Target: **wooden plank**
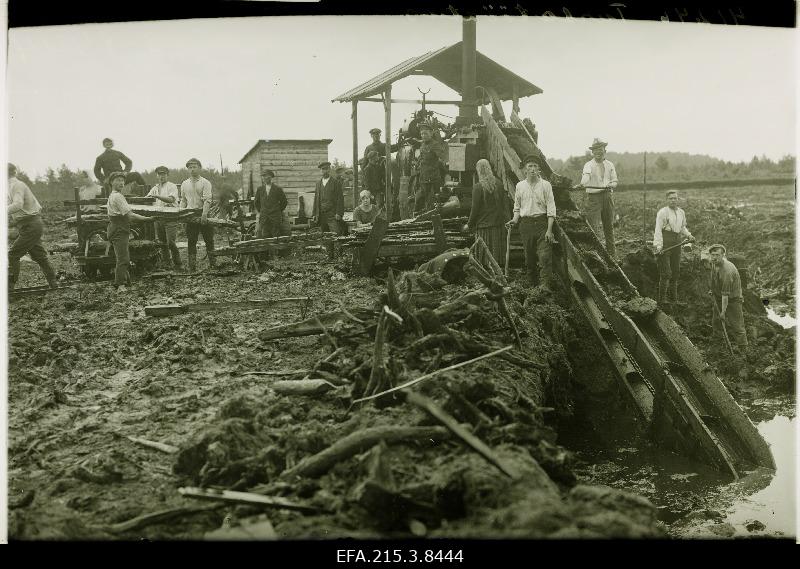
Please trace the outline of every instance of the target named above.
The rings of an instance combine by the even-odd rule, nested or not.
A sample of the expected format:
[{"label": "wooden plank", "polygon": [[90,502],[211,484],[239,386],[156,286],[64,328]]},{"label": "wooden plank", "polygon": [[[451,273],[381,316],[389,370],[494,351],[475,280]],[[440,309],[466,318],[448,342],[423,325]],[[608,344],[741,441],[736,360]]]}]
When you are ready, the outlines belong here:
[{"label": "wooden plank", "polygon": [[307,303],[311,301],[311,297],[289,297],[291,298],[269,299],[255,299],[243,301],[236,301],[212,303],[178,304],[164,305],[153,305],[145,307],[145,314],[149,316],[170,316],[192,312],[198,312],[215,311],[233,309],[241,309],[248,310],[264,308],[279,304],[305,302]]},{"label": "wooden plank", "polygon": [[190,498],[220,501],[237,504],[252,505],[272,508],[276,508],[315,514],[326,511],[320,508],[308,506],[290,501],[280,497],[273,497],[252,493],[224,490],[218,491],[210,489],[205,489],[193,487],[182,487],[177,490],[182,496]]},{"label": "wooden plank", "polygon": [[371,231],[364,245],[361,250],[360,257],[361,262],[360,271],[360,275],[368,275],[371,271],[375,261],[382,240],[388,227],[388,221],[381,216],[377,216],[373,222]]}]

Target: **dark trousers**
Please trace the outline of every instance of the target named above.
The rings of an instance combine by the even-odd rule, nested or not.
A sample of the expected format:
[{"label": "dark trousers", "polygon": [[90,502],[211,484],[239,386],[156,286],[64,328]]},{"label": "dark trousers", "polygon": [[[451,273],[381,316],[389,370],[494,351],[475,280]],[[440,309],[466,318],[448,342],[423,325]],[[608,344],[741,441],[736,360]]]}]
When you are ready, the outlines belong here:
[{"label": "dark trousers", "polygon": [[39,265],[49,284],[53,287],[56,281],[56,276],[47,256],[47,252],[41,242],[44,228],[42,220],[40,215],[33,215],[17,222],[18,236],[9,249],[9,289],[13,289],[18,279],[20,268],[20,259],[27,253]]},{"label": "dark trousers", "polygon": [[[668,293],[673,296],[673,300],[677,300],[677,288],[679,280],[681,253],[681,247],[676,247],[658,256],[659,280],[659,300],[664,299]],[[669,231],[663,231],[663,250],[678,244],[682,241],[680,234]]]},{"label": "dark trousers", "polygon": [[129,284],[130,280],[129,272],[130,262],[129,248],[130,228],[128,219],[124,216],[115,216],[110,218],[109,224],[107,228],[107,234],[108,240],[112,243],[114,250],[116,259],[115,278],[114,284],[118,286]]},{"label": "dark trousers", "polygon": [[197,254],[196,249],[198,238],[201,234],[205,243],[209,261],[209,265],[213,267],[215,264],[215,258],[211,254],[214,250],[214,227],[210,225],[204,225],[200,223],[186,223],[186,230],[188,245],[188,251],[189,263],[192,267],[196,266],[196,258]]},{"label": "dark trousers", "polygon": [[587,221],[599,238],[602,232],[604,236],[606,250],[612,257],[615,256],[614,229],[613,231],[614,213],[614,203],[611,191],[604,191],[596,194],[587,194],[587,201],[588,199],[586,214]]},{"label": "dark trousers", "polygon": [[[335,219],[335,213],[332,211],[325,212],[320,210],[318,221],[319,228],[324,232],[333,232],[339,235],[343,234],[342,226],[343,222]],[[330,258],[333,258],[334,254],[334,247],[332,243],[326,247]]]},{"label": "dark trousers", "polygon": [[419,182],[417,188],[415,195],[415,204],[414,208],[416,215],[434,208],[434,199],[436,191],[439,186],[438,182]]},{"label": "dark trousers", "polygon": [[177,224],[156,221],[155,226],[156,236],[161,243],[162,251],[162,262],[168,265],[171,253],[173,263],[176,268],[180,268],[182,264],[179,250],[176,244],[177,232]]},{"label": "dark trousers", "polygon": [[[748,342],[744,324],[743,311],[743,298],[729,298],[728,304],[726,308],[725,320],[726,330],[730,341],[740,347],[748,347]],[[714,333],[721,337],[722,334],[722,327],[716,311],[714,311],[712,318],[712,326]],[[717,304],[717,309],[721,311],[721,296],[714,295],[714,299]]]},{"label": "dark trousers", "polygon": [[521,217],[519,225],[519,229],[523,244],[526,264],[529,276],[534,285],[539,283],[540,279],[550,286],[552,282],[552,245],[546,241],[545,235],[548,227],[547,215],[533,217]]}]

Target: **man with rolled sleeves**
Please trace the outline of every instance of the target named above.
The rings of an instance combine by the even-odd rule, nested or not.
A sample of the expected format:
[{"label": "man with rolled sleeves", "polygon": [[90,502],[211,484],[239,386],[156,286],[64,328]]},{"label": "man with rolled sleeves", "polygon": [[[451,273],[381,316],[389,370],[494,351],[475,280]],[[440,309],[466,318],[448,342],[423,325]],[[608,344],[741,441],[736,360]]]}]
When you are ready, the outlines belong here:
[{"label": "man with rolled sleeves", "polygon": [[589,224],[599,238],[602,232],[605,239],[605,247],[610,256],[615,257],[616,253],[615,249],[613,223],[614,219],[614,204],[612,194],[618,183],[618,179],[614,164],[605,158],[607,143],[596,137],[589,148],[593,155],[593,159],[584,165],[581,181],[577,188],[585,188],[588,200],[587,208],[585,214]]},{"label": "man with rolled sleeves", "polygon": [[122,172],[112,172],[107,181],[112,190],[107,202],[107,210],[109,221],[107,228],[107,238],[113,246],[116,258],[115,277],[114,286],[121,292],[126,291],[125,286],[131,282],[129,273],[130,265],[129,243],[130,235],[130,224],[132,220],[147,222],[152,221],[150,218],[134,213],[122,192],[125,182],[126,175]]},{"label": "man with rolled sleeves", "polygon": [[505,224],[508,228],[518,224],[523,244],[526,265],[532,286],[537,286],[540,282],[547,288],[553,290],[552,243],[554,243],[553,225],[556,217],[556,208],[551,183],[541,178],[540,169],[533,156],[528,156],[521,161],[520,168],[524,170],[527,177],[516,185],[514,200],[513,218]]},{"label": "man with rolled sleeves", "polygon": [[9,290],[13,290],[18,279],[20,268],[20,260],[26,253],[39,265],[51,289],[57,286],[56,275],[49,261],[47,252],[42,243],[42,238],[44,227],[40,212],[42,207],[27,185],[16,177],[17,169],[13,164],[8,163],[8,195],[7,199],[9,219],[9,225],[18,228],[18,236],[14,241],[9,250],[9,279],[8,284]]},{"label": "man with rolled sleeves", "polygon": [[[155,222],[155,231],[162,248],[162,263],[168,266],[171,254],[175,270],[182,270],[182,263],[179,251],[176,244],[178,223],[164,219]],[[169,170],[164,166],[158,166],[155,171],[158,177],[158,183],[152,187],[147,196],[153,197],[166,208],[177,212],[180,199],[179,190],[175,184],[167,180]]]},{"label": "man with rolled sleeves", "polygon": [[[121,152],[113,149],[113,141],[109,138],[105,138],[102,142],[105,149],[103,153],[97,157],[94,169],[94,174],[98,181],[102,182],[108,178],[112,172],[121,171],[125,173],[130,172],[132,168],[132,163],[131,159]],[[104,187],[104,197],[108,197],[111,190],[107,183]]]},{"label": "man with rolled sleeves", "polygon": [[[340,179],[331,176],[331,163],[326,161],[321,163],[318,167],[322,172],[321,179],[316,182],[313,216],[315,222],[323,232],[334,232],[338,235],[342,233],[341,226],[344,213],[344,200]],[[333,254],[332,244],[328,249],[329,255]]]},{"label": "man with rolled sleeves", "polygon": [[195,272],[197,267],[196,256],[196,246],[199,235],[201,234],[205,243],[209,265],[212,269],[216,264],[215,257],[211,254],[214,250],[214,227],[208,224],[207,218],[212,199],[212,184],[200,175],[201,165],[199,159],[193,158],[185,163],[191,175],[181,185],[180,189],[181,203],[181,209],[198,209],[202,210],[200,222],[186,222],[186,228],[188,247],[188,267],[190,272]]},{"label": "man with rolled sleeves", "polygon": [[680,269],[681,249],[680,243],[684,240],[695,240],[688,230],[685,211],[678,206],[678,191],[671,190],[666,193],[668,204],[657,212],[653,244],[658,258],[659,278],[658,303],[666,302],[669,293],[673,302],[678,302],[678,285]]},{"label": "man with rolled sleeves", "polygon": [[747,349],[748,345],[743,315],[743,299],[740,275],[735,265],[726,259],[726,248],[720,244],[714,244],[709,247],[709,253],[712,263],[709,293],[717,306],[712,319],[712,326],[715,334],[722,335],[720,316],[725,323],[729,339],[738,346]]},{"label": "man with rolled sleeves", "polygon": [[415,213],[419,214],[433,208],[434,197],[443,183],[443,173],[447,158],[447,151],[445,145],[441,142],[433,139],[433,128],[429,122],[420,122],[418,126],[422,142],[418,151],[418,156],[416,164],[416,169],[418,173],[418,179],[415,197]]}]

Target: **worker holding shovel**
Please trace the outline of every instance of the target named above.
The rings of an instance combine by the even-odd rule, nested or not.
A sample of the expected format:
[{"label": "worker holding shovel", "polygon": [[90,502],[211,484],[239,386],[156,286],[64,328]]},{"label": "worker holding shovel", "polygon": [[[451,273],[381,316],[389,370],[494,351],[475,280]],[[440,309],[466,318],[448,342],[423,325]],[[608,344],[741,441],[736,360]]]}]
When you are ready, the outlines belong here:
[{"label": "worker holding shovel", "polygon": [[714,315],[711,324],[716,335],[721,329],[724,336],[731,339],[740,349],[749,347],[744,325],[743,312],[743,300],[740,276],[737,267],[726,258],[726,248],[720,244],[714,244],[709,249],[712,264],[709,295],[711,295],[714,306]]},{"label": "worker holding shovel", "polygon": [[692,242],[694,238],[687,228],[686,215],[683,209],[678,206],[678,191],[671,190],[666,193],[668,205],[660,209],[657,214],[653,242],[658,260],[659,276],[658,303],[666,303],[668,293],[672,302],[678,303],[678,285],[680,269],[681,252],[683,245]]}]

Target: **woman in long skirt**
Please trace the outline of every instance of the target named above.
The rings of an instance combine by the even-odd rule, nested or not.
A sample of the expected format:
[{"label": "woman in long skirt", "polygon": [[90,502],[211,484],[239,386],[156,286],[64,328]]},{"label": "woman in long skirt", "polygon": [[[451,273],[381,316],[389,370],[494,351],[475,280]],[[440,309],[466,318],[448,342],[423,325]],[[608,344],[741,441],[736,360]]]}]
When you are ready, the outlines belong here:
[{"label": "woman in long skirt", "polygon": [[[470,231],[475,231],[476,237],[482,238],[495,260],[500,266],[504,265],[506,250],[506,229],[504,225],[511,217],[510,201],[507,197],[501,180],[494,176],[488,160],[482,159],[477,162],[476,169],[479,182],[473,186],[470,216],[467,225]],[[479,259],[484,265],[488,264],[486,259]]]}]

